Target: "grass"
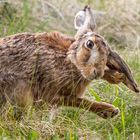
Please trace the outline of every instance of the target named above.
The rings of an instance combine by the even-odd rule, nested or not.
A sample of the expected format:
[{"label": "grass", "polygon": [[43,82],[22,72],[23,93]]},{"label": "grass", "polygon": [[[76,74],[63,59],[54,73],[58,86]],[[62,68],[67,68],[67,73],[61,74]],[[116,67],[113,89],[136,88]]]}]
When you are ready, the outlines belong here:
[{"label": "grass", "polygon": [[[4,108],[0,116],[0,140],[25,140],[23,139],[31,140],[85,140],[140,140],[140,96],[132,92],[123,85],[111,85],[104,81],[100,80],[98,81],[93,81],[91,85],[88,88],[86,94],[89,98],[94,99],[98,101],[104,101],[109,102],[113,104],[120,109],[120,113],[117,117],[113,119],[109,119],[105,120],[90,112],[76,108],[70,108],[62,107],[59,113],[54,120],[50,121],[49,118],[49,113],[50,113],[46,104],[40,108],[35,108],[34,106],[27,108],[21,120],[17,120],[14,116],[14,111],[13,107],[9,104]],[[34,30],[31,26],[30,22],[35,20],[30,17],[30,9],[27,1],[24,1],[22,10],[20,17],[13,15],[13,18],[1,18],[2,22],[0,24],[0,36],[3,36],[26,31],[30,31],[30,26],[33,31],[44,31],[44,26],[47,26],[48,23],[42,22]],[[130,50],[128,49],[120,50],[116,49],[123,57],[130,66],[138,83],[140,84],[140,51],[137,47],[136,51],[135,49]],[[113,42],[110,43],[113,44]]]}]

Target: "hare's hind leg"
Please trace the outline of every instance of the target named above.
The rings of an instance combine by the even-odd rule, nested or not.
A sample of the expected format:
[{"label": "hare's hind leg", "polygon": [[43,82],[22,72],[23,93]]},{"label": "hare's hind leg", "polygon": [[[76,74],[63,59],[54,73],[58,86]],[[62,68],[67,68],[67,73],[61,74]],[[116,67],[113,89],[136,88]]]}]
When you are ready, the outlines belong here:
[{"label": "hare's hind leg", "polygon": [[61,97],[59,101],[58,102],[59,105],[62,105],[69,106],[82,108],[93,112],[97,114],[99,116],[106,119],[109,118],[111,118],[115,116],[119,113],[119,109],[110,104],[103,102],[93,102],[89,100],[82,98],[77,98],[69,96],[70,97]]}]

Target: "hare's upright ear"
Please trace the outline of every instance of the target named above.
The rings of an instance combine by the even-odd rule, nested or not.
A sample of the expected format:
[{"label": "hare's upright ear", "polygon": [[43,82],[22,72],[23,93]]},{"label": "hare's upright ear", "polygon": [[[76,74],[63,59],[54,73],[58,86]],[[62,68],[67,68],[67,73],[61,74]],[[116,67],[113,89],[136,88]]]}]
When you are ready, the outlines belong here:
[{"label": "hare's upright ear", "polygon": [[77,38],[81,36],[87,32],[93,32],[95,28],[96,24],[95,21],[91,8],[89,6],[85,6],[85,8],[83,10],[78,12],[75,17],[74,22],[75,29],[77,30],[77,35],[76,33],[75,38]]},{"label": "hare's upright ear", "polygon": [[74,22],[74,26],[76,30],[79,30],[81,26],[82,27],[83,26],[85,21],[86,15],[85,11],[83,10],[81,11],[80,11],[75,15]]},{"label": "hare's upright ear", "polygon": [[135,92],[139,92],[139,90],[138,86],[133,77],[130,69],[123,59],[115,52],[111,50],[110,51],[107,62],[107,64],[106,64],[108,68],[107,72],[106,70],[105,73],[105,74],[103,78],[104,79],[111,83],[118,84],[119,82],[123,82],[126,86]]}]

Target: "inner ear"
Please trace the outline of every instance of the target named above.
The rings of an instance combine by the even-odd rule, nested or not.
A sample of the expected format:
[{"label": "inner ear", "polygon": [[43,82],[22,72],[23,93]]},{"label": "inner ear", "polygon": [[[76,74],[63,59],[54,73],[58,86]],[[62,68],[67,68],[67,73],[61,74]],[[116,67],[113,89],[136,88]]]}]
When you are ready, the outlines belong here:
[{"label": "inner ear", "polygon": [[79,28],[83,26],[86,18],[86,14],[85,11],[79,11],[76,15],[74,21],[74,26],[76,30],[77,30],[81,29]]}]

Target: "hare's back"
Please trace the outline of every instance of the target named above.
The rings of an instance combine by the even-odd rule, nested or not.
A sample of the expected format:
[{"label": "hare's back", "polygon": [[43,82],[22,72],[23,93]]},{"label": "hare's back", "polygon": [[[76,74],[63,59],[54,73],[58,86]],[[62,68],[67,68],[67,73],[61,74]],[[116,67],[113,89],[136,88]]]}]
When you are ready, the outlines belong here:
[{"label": "hare's back", "polygon": [[26,69],[22,66],[24,65],[28,65],[28,63],[30,63],[32,57],[34,56],[37,46],[35,42],[35,36],[34,34],[24,33],[23,34],[19,34],[5,37],[5,38],[0,39],[0,70],[6,69],[5,70],[11,69],[9,70],[11,71],[15,70],[15,72],[18,71],[16,72]]},{"label": "hare's back", "polygon": [[22,77],[31,77],[33,72],[35,68],[39,70],[37,71],[44,72],[51,72],[51,69],[55,67],[55,69],[61,65],[66,57],[67,52],[68,48],[73,41],[73,39],[70,39],[59,33],[55,32],[53,33],[22,33],[10,36],[5,37],[1,39],[0,40],[0,77],[4,73],[12,73],[20,75]]}]

